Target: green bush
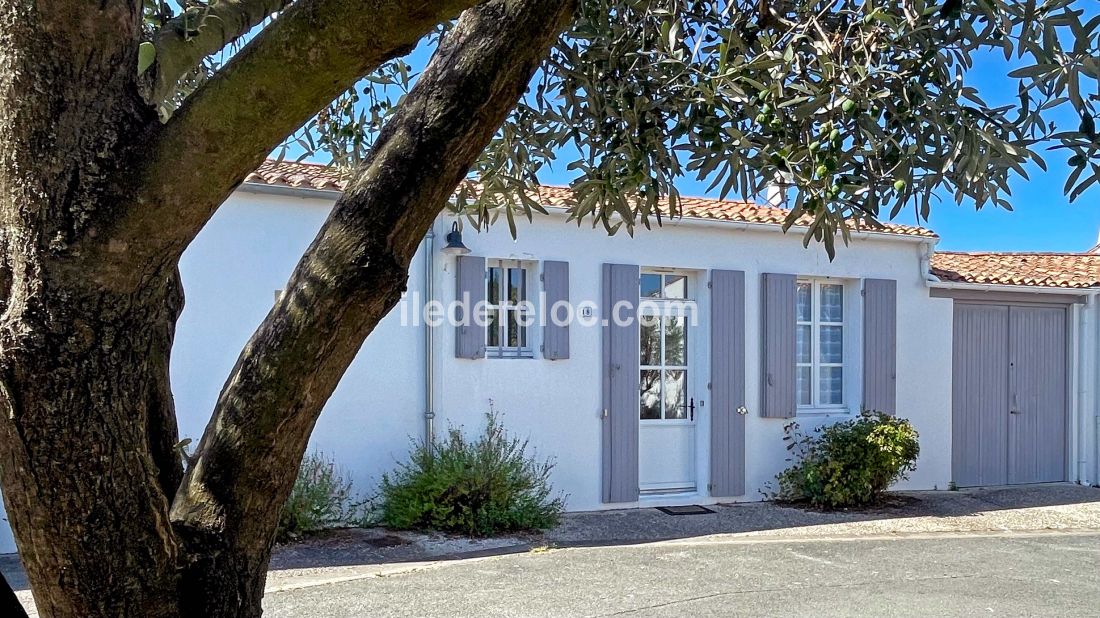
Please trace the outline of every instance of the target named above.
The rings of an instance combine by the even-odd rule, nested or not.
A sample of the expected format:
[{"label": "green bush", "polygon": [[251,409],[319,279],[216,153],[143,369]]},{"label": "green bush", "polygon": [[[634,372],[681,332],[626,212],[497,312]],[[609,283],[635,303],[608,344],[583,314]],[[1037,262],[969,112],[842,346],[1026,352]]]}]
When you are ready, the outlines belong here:
[{"label": "green bush", "polygon": [[300,466],[299,473],[291,493],[280,514],[276,535],[277,543],[296,539],[328,529],[360,524],[365,504],[354,499],[351,481],[342,474],[333,462],[320,453],[310,453],[305,456]]},{"label": "green bush", "polygon": [[788,425],[785,439],[798,461],[777,477],[778,486],[777,499],[788,501],[803,501],[819,507],[835,508],[866,505],[877,501],[886,489],[915,469],[915,463],[919,453],[918,434],[908,421],[876,412],[866,412],[856,419],[819,428],[810,436],[801,434],[796,423]]},{"label": "green bush", "polygon": [[470,441],[456,428],[450,428],[446,440],[440,441],[432,450],[417,443],[408,463],[401,464],[395,472],[383,476],[381,487],[381,522],[393,528],[449,531],[479,536],[516,531],[546,529],[557,524],[564,507],[563,497],[553,496],[549,480],[553,461],[540,462],[527,455],[527,442],[508,436],[494,413],[489,413],[485,430],[476,440]]}]

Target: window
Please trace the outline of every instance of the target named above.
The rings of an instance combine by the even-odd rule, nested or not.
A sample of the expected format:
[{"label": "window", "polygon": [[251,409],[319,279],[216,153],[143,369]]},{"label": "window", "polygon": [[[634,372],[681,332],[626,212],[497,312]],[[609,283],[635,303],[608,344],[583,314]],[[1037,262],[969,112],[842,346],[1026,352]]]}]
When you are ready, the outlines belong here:
[{"label": "window", "polygon": [[641,273],[640,295],[642,300],[653,299],[669,299],[684,300],[688,299],[687,275],[672,273]]},{"label": "window", "polygon": [[527,358],[533,356],[528,337],[528,328],[531,318],[531,305],[528,301],[528,277],[530,269],[520,262],[512,260],[489,260],[487,264],[487,284],[486,296],[488,307],[486,333],[487,357],[500,357]]},{"label": "window", "polygon": [[845,345],[844,321],[845,313],[843,284],[824,280],[798,280],[797,285],[796,310],[797,319],[796,346],[796,389],[798,405],[805,408],[840,407],[844,406],[844,377]]},{"label": "window", "polygon": [[688,277],[684,273],[641,273],[639,318],[640,338],[640,397],[639,418],[644,421],[673,420],[693,420],[688,395],[688,336],[689,316],[693,316],[694,304],[688,298]]}]

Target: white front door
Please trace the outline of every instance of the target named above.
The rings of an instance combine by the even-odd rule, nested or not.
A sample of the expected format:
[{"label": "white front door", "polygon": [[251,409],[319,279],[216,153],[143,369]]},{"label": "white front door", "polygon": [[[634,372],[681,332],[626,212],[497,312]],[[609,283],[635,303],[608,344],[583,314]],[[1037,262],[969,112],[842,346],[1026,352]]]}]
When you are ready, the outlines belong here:
[{"label": "white front door", "polygon": [[668,273],[642,273],[642,301],[639,306],[640,351],[639,444],[639,487],[642,494],[693,492],[696,488],[696,433],[697,401],[692,387],[696,372],[691,367],[692,338],[695,306],[687,297],[688,276]]}]

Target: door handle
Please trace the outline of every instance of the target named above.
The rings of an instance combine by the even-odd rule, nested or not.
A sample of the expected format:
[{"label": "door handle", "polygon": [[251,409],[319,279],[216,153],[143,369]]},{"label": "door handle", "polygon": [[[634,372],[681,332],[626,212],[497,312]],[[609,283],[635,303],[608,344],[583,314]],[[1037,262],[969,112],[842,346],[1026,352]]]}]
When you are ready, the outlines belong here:
[{"label": "door handle", "polygon": [[746,406],[739,406],[737,409],[737,413],[743,416],[747,415],[748,410]]},{"label": "door handle", "polygon": [[694,415],[695,407],[694,398],[692,397],[689,401],[688,407],[689,413],[689,418],[692,422],[694,419]]}]

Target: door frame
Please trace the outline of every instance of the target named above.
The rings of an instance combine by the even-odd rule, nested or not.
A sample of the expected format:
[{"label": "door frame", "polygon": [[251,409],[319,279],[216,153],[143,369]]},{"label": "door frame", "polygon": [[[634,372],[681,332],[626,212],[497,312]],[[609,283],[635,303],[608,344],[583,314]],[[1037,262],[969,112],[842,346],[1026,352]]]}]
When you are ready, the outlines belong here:
[{"label": "door frame", "polygon": [[[1064,382],[1065,400],[1063,463],[1064,482],[1072,482],[1075,478],[1073,462],[1076,458],[1078,403],[1074,394],[1077,377],[1077,361],[1073,335],[1078,316],[1075,306],[1084,303],[1083,297],[1071,294],[1040,294],[1021,292],[987,292],[980,290],[950,289],[934,288],[930,290],[932,297],[952,298],[952,327],[954,323],[956,307],[963,305],[1006,306],[1011,313],[1011,306],[1063,309],[1065,313],[1065,326],[1063,336],[1066,357]],[[953,435],[950,442],[951,472],[951,484],[955,487],[954,449],[955,443]],[[954,425],[954,402],[952,398],[951,424]],[[952,340],[952,355],[956,341]],[[952,381],[956,375],[952,366]]]},{"label": "door frame", "polygon": [[[677,275],[686,277],[685,299],[642,297],[640,285],[638,290],[639,302],[636,313],[639,346],[642,340],[641,333],[643,315],[682,315],[672,308],[678,302],[688,307],[684,312],[687,348],[683,366],[687,373],[685,389],[687,400],[695,399],[696,405],[693,419],[640,419],[640,396],[636,413],[639,441],[638,455],[639,475],[639,493],[640,497],[659,498],[666,496],[691,495],[698,494],[709,481],[700,462],[709,456],[709,434],[701,433],[705,424],[704,386],[708,383],[702,374],[709,371],[708,361],[709,347],[703,336],[703,325],[707,316],[702,312],[704,305],[700,300],[705,288],[704,275],[706,271],[689,268],[654,266],[640,266],[639,278],[649,275]],[[691,428],[692,451],[690,457],[693,488],[646,488],[642,487],[641,466],[645,453],[641,446],[641,435],[646,425],[657,426],[678,426]],[[665,343],[662,336],[661,344],[663,369],[663,352]],[[640,380],[641,365],[639,357],[638,371]]]}]

